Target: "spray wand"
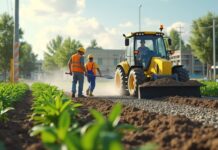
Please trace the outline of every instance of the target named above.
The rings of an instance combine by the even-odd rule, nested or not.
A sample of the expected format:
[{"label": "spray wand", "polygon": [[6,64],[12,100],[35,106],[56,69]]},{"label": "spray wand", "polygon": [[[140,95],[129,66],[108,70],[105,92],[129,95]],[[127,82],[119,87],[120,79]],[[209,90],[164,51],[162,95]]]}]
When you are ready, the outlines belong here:
[{"label": "spray wand", "polygon": [[[113,77],[109,75],[105,75],[101,76],[100,75],[96,75],[95,77],[98,77],[108,79],[113,79]],[[64,73],[68,75],[73,75],[73,73],[67,72]],[[87,76],[92,77],[95,75],[88,74],[85,75]]]}]

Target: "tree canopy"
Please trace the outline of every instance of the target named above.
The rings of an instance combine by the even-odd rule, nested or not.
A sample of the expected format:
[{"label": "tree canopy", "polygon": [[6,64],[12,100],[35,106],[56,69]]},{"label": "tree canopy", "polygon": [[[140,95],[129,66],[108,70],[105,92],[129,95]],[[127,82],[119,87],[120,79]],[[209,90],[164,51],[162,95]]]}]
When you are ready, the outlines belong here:
[{"label": "tree canopy", "polygon": [[[213,18],[215,19],[218,24],[218,16],[213,15],[210,11],[208,14],[197,19],[193,21],[192,25],[190,41],[191,47],[195,56],[201,61],[201,62],[210,64],[211,66],[213,63],[213,36],[212,31]],[[216,30],[216,37],[218,34],[218,30]],[[218,47],[216,47],[216,52],[218,49]],[[217,39],[216,42],[217,44]],[[217,52],[216,54],[218,55]]]},{"label": "tree canopy", "polygon": [[31,76],[30,75],[30,73],[38,68],[36,66],[37,60],[37,55],[32,52],[32,48],[31,45],[26,42],[21,42],[20,47],[20,56],[19,63],[20,73],[25,77]]},{"label": "tree canopy", "polygon": [[98,46],[96,39],[92,39],[90,42],[90,46],[87,47],[88,50],[88,48],[97,49],[102,49],[102,47]]},{"label": "tree canopy", "polygon": [[[12,59],[13,55],[13,39],[14,23],[13,19],[9,14],[5,13],[4,13],[0,15],[0,71],[4,74],[4,78],[6,81],[6,76],[10,69],[10,60]],[[20,59],[20,64],[19,66],[21,70],[20,73],[27,72],[33,71],[34,66],[30,66],[36,62],[36,58],[37,56],[32,53],[32,51],[31,47],[27,42],[23,42],[22,44],[21,42],[20,52],[20,56],[19,61]],[[23,32],[20,28],[19,30],[19,39],[22,39],[24,33]]]},{"label": "tree canopy", "polygon": [[48,51],[44,53],[44,56],[43,69],[47,71],[51,71],[67,67],[68,60],[69,60],[72,54],[76,53],[76,50],[83,45],[80,42],[69,37],[65,39],[61,36],[59,35],[53,39],[48,43],[47,48]]},{"label": "tree canopy", "polygon": [[[180,36],[178,31],[174,29],[173,28],[170,32],[170,35],[169,35],[172,40],[172,44],[170,48],[174,50],[180,50]],[[190,45],[189,44],[185,44],[184,40],[181,39],[181,49],[184,50],[191,50],[190,47]]]}]

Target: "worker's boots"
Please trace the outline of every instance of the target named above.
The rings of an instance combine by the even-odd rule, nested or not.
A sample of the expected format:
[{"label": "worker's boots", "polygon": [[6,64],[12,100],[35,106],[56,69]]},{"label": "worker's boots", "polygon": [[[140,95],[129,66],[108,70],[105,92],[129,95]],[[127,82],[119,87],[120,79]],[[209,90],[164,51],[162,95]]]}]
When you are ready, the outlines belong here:
[{"label": "worker's boots", "polygon": [[89,89],[86,90],[86,95],[89,96]]},{"label": "worker's boots", "polygon": [[90,91],[89,96],[93,97],[91,96],[94,96],[92,92],[91,93]]},{"label": "worker's boots", "polygon": [[71,97],[74,98],[75,98],[75,94],[73,92]]}]

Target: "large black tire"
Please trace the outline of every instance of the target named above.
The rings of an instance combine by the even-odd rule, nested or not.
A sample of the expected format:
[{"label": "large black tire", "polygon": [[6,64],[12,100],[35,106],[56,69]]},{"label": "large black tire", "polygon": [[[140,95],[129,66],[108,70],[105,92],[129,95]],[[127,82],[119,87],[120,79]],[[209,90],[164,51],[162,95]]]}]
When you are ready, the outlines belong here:
[{"label": "large black tire", "polygon": [[185,69],[181,67],[177,67],[179,68],[174,68],[173,70],[173,74],[177,74],[178,80],[182,82],[185,82],[189,80],[190,79],[188,73],[189,72]]},{"label": "large black tire", "polygon": [[127,86],[127,76],[126,76],[124,71],[123,68],[119,67],[117,67],[115,74],[115,79],[114,77],[115,81],[115,84],[116,88],[118,91],[120,95],[129,95],[128,89]]},{"label": "large black tire", "polygon": [[145,82],[145,78],[146,80],[144,73],[145,72],[141,69],[139,68],[135,68],[131,70],[128,77],[128,88],[130,96],[136,96],[134,97],[138,96],[138,86],[144,82]]}]

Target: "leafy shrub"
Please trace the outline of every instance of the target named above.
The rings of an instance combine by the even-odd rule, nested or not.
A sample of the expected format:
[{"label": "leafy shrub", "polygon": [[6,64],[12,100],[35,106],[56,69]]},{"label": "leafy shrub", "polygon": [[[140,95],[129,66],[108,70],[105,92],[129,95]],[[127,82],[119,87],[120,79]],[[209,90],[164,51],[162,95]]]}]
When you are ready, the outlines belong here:
[{"label": "leafy shrub", "polygon": [[201,94],[204,96],[218,96],[218,82],[210,81],[201,81],[201,83],[202,83],[206,86],[202,86],[200,90],[201,90]]},{"label": "leafy shrub", "polygon": [[0,83],[0,121],[4,122],[8,120],[7,116],[7,112],[13,109],[11,106],[13,106],[14,103],[21,100],[25,95],[26,93],[29,89],[28,85],[24,83],[15,83],[17,84],[9,83]]}]

